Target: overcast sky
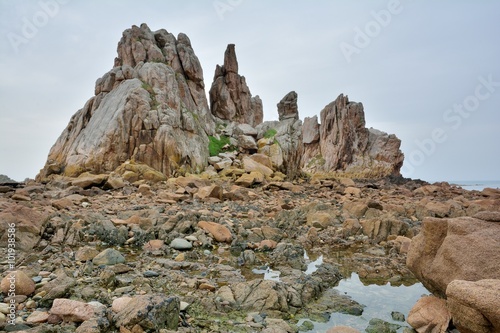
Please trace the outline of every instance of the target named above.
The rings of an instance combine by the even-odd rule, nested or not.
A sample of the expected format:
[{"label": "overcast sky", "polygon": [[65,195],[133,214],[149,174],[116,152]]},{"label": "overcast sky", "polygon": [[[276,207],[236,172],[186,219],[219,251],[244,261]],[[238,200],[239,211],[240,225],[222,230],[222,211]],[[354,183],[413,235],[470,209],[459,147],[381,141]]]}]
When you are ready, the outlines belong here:
[{"label": "overcast sky", "polygon": [[298,93],[300,118],[316,115],[341,93],[364,105],[367,125],[397,135],[402,141],[402,150],[406,155],[403,176],[428,180],[500,180],[500,41],[500,1],[458,1],[364,0],[326,1],[214,0],[142,1],[44,0],[36,1],[0,0],[0,173],[17,180],[35,176],[45,163],[49,150],[76,111],[94,94],[95,81],[112,68],[123,29],[146,22],[153,31],[163,28],[175,35],[182,31],[188,35],[204,69],[205,84],[209,90],[216,64],[221,64],[227,43],[235,43],[240,73],[245,76],[253,95],[258,95],[263,99],[265,120],[277,120],[276,103],[292,89]]}]

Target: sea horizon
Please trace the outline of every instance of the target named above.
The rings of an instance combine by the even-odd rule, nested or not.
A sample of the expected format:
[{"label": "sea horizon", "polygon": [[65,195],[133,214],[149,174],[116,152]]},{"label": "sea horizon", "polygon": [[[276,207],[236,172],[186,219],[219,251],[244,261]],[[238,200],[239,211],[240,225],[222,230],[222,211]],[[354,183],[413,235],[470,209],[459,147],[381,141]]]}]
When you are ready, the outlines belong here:
[{"label": "sea horizon", "polygon": [[431,183],[444,181],[449,183],[451,185],[455,185],[460,187],[466,190],[474,190],[481,191],[485,188],[493,188],[500,189],[500,180],[438,180],[436,181],[428,181]]}]

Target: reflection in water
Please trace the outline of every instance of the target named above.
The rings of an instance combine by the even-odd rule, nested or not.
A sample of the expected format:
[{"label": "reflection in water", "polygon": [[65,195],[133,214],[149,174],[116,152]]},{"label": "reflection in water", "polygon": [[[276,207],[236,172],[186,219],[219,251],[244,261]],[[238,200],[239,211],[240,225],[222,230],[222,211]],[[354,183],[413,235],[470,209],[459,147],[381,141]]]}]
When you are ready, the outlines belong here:
[{"label": "reflection in water", "polygon": [[252,272],[255,274],[264,274],[263,280],[270,280],[278,282],[280,282],[280,276],[281,272],[276,270],[271,269],[268,267],[264,269],[252,269]]},{"label": "reflection in water", "polygon": [[[263,279],[266,280],[270,280],[280,282],[280,276],[281,272],[277,270],[273,270],[267,266],[264,268],[256,269],[252,269],[252,273],[257,274],[264,274]],[[311,261],[306,252],[304,253],[304,257],[308,263],[307,266],[307,270],[304,272],[307,276],[315,272],[323,262],[323,255],[320,255],[315,261]]]},{"label": "reflection in water", "polygon": [[[340,325],[350,326],[364,332],[371,318],[378,318],[388,322],[398,324],[404,326],[409,326],[404,322],[399,322],[392,320],[391,312],[395,311],[403,313],[406,318],[411,308],[422,295],[430,294],[421,283],[416,283],[410,286],[393,286],[388,283],[384,285],[377,285],[373,284],[364,286],[355,272],[349,278],[341,280],[338,286],[333,288],[352,297],[352,299],[366,306],[361,316],[356,316],[337,313],[332,313],[328,323],[318,323],[314,322],[314,330],[311,332],[325,332],[330,328]],[[299,325],[304,321],[300,320]],[[403,328],[397,331],[402,332]]]},{"label": "reflection in water", "polygon": [[[312,261],[307,264],[307,269],[305,272],[306,275],[309,275],[315,272],[323,262],[323,255],[320,255],[316,260]],[[308,252],[304,252],[304,257],[306,260],[306,262],[310,261],[310,259],[307,253]]]}]

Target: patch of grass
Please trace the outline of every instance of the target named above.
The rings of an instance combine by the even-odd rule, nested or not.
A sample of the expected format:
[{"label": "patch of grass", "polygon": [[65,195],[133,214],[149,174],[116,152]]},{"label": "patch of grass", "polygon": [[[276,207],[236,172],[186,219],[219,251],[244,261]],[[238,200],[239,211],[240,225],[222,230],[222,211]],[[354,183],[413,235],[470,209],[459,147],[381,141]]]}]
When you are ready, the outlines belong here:
[{"label": "patch of grass", "polygon": [[230,145],[230,138],[226,136],[220,136],[220,139],[217,139],[217,138],[213,136],[209,136],[209,155],[212,156],[216,156],[220,153],[226,151],[231,151],[235,149],[235,147]]},{"label": "patch of grass", "polygon": [[269,139],[273,137],[277,134],[277,130],[272,128],[268,130],[264,133],[263,137],[267,139]]}]

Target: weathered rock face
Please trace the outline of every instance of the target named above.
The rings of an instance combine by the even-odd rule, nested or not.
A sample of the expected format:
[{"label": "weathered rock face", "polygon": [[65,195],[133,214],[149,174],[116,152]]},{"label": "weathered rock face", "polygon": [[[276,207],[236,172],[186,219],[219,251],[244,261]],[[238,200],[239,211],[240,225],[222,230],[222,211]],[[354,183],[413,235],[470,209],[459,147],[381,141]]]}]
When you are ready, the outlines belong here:
[{"label": "weathered rock face", "polygon": [[448,286],[446,291],[448,307],[451,313],[454,325],[462,332],[466,333],[485,332],[500,332],[500,279],[487,279],[474,282],[459,280],[452,281]]},{"label": "weathered rock face", "polygon": [[449,219],[428,218],[424,219],[421,233],[413,238],[407,258],[407,265],[425,287],[436,295],[447,299],[447,306],[453,320],[454,325],[462,332],[497,332],[500,328],[499,296],[500,292],[500,265],[500,227],[498,212],[489,212],[483,211],[471,217],[460,217]]},{"label": "weathered rock face", "polygon": [[215,126],[205,95],[202,70],[198,59],[195,55],[188,37],[182,33],[176,38],[165,30],[151,31],[146,24],[126,30],[118,45],[118,56],[115,60],[115,67],[96,82],[95,95],[71,119],[68,125],[50,151],[46,165],[37,177],[42,180],[51,174],[62,174],[75,177],[85,171],[96,173],[112,171],[128,159],[142,162],[167,175],[185,171],[200,171],[206,166],[208,155],[208,135],[213,133]]},{"label": "weathered rock face", "polygon": [[150,329],[148,330],[165,328],[172,329],[176,329],[178,325],[180,302],[178,297],[174,296],[168,296],[161,294],[152,294],[150,295],[142,295],[132,298],[121,311],[114,315],[114,319],[116,323],[116,327],[124,326],[126,328],[132,328],[136,325],[138,325],[143,329]]},{"label": "weathered rock face", "polygon": [[303,148],[302,141],[302,122],[299,118],[297,103],[298,94],[292,91],[286,95],[277,105],[279,117],[280,121],[267,121],[262,123],[256,127],[258,140],[257,144],[258,148],[258,153],[266,155],[269,157],[273,168],[278,171],[282,172],[292,179],[298,176],[301,170],[301,161]]},{"label": "weathered rock face", "polygon": [[[349,101],[347,96],[341,94],[335,101],[327,105],[321,112],[321,124],[318,125],[314,118],[307,119],[304,129],[304,156],[302,162],[305,170],[311,172],[344,172],[356,177],[382,177],[390,175],[399,175],[399,171],[402,165],[404,156],[400,150],[400,140],[394,135],[389,135],[378,130],[365,128],[365,122],[363,104]],[[319,126],[319,138],[316,131]]]},{"label": "weathered rock face", "polygon": [[407,264],[410,269],[428,290],[441,297],[445,297],[448,284],[454,280],[478,281],[484,279],[494,279],[500,276],[500,228],[500,224],[469,217],[460,217],[451,219],[426,218],[423,222],[422,230],[412,241],[408,255]]},{"label": "weathered rock face", "polygon": [[297,102],[298,96],[295,91],[291,91],[286,95],[283,98],[277,105],[278,109],[279,120],[281,121],[287,119],[293,119],[298,120],[299,118]]},{"label": "weathered rock face", "polygon": [[257,127],[258,133],[258,152],[266,155],[270,157],[272,164],[275,169],[284,173],[291,179],[296,178],[299,174],[301,170],[302,143],[301,121],[290,118],[282,121],[266,121]]},{"label": "weathered rock face", "polygon": [[229,44],[225,52],[224,59],[224,66],[217,65],[214,76],[214,81],[209,92],[210,98],[210,107],[212,114],[220,119],[225,120],[248,124],[255,126],[263,122],[263,113],[262,102],[258,96],[252,97],[244,77],[238,74],[238,64],[235,52],[235,44]]},{"label": "weathered rock face", "polygon": [[446,301],[434,296],[425,296],[420,298],[408,314],[408,323],[418,332],[445,333],[448,327],[451,317],[446,305]]}]

